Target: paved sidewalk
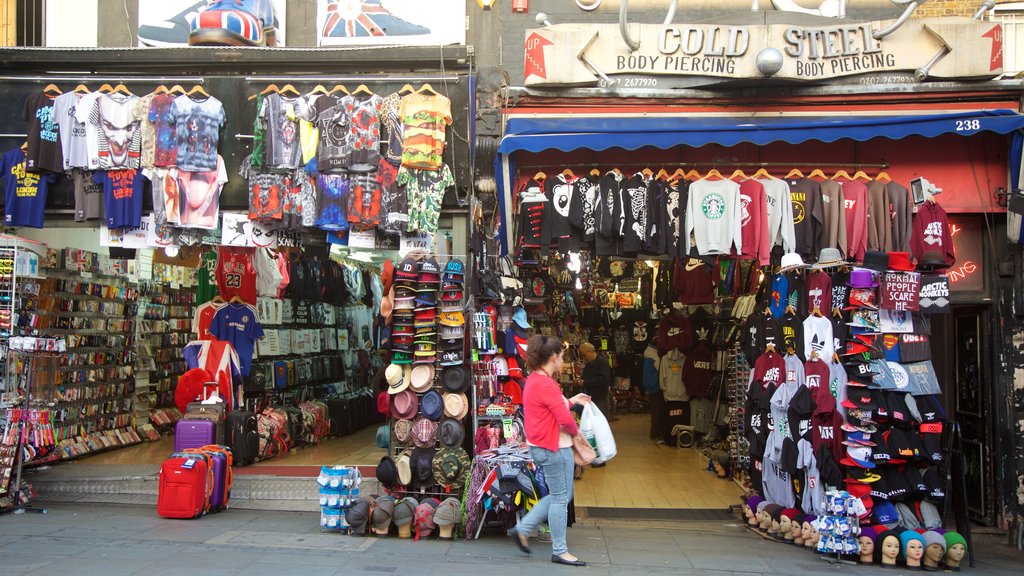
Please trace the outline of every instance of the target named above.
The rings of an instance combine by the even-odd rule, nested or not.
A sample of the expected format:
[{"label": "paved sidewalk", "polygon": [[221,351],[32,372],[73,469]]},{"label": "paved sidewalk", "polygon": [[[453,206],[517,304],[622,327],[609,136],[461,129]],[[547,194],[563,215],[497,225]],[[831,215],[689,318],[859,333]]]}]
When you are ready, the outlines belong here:
[{"label": "paved sidewalk", "polygon": [[[463,576],[541,575],[579,573],[623,576],[661,574],[689,575],[816,574],[863,576],[892,576],[906,571],[846,565],[832,566],[804,550],[764,539],[733,523],[640,523],[584,520],[569,530],[570,551],[591,563],[584,569],[551,565],[548,544],[535,542],[533,556],[525,556],[505,537],[491,535],[476,541],[402,540],[395,538],[362,538],[320,533],[317,513],[232,510],[195,521],[172,521],[158,518],[151,507],[52,502],[48,514],[0,515],[0,575],[26,574],[118,576],[122,575],[257,576],[383,574]],[[992,536],[977,536],[978,567],[964,569],[965,574],[1018,576],[1024,556],[1002,545]]]}]

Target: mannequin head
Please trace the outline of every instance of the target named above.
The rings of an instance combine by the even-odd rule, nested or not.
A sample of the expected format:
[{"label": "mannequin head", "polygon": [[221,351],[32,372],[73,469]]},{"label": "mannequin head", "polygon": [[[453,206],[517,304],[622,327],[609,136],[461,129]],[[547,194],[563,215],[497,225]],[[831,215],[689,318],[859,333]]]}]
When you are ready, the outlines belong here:
[{"label": "mannequin head", "polygon": [[946,553],[946,541],[943,535],[935,531],[928,531],[923,534],[925,545],[924,556],[921,563],[926,567],[937,568],[942,561]]},{"label": "mannequin head", "polygon": [[791,529],[790,538],[794,544],[803,545],[802,527],[805,516],[802,513],[791,521]]},{"label": "mannequin head", "polygon": [[784,509],[781,515],[780,524],[780,535],[788,542],[794,541],[794,526],[798,527],[796,532],[800,531],[803,514],[796,508]]},{"label": "mannequin head", "polygon": [[869,564],[873,562],[874,551],[878,533],[873,529],[869,527],[861,528],[861,532],[858,538],[858,543],[860,547],[859,554],[859,561],[865,564]]},{"label": "mannequin head", "polygon": [[925,543],[923,537],[915,531],[908,530],[900,534],[901,550],[901,554],[907,566],[911,568],[916,568],[921,566],[921,561],[924,554]]},{"label": "mannequin head", "polygon": [[781,513],[783,509],[779,504],[771,504],[764,509],[768,515],[770,520],[767,531],[771,535],[776,535],[780,533],[780,528]]},{"label": "mannequin head", "polygon": [[763,511],[769,503],[763,500],[757,504],[755,515],[756,523],[759,528],[763,530],[766,529],[765,519],[768,515]]},{"label": "mannequin head", "polygon": [[808,548],[815,548],[820,538],[818,531],[817,520],[817,515],[806,515],[802,527],[802,531],[803,545]]},{"label": "mannequin head", "polygon": [[759,525],[759,519],[756,517],[758,504],[764,501],[759,495],[750,495],[746,500],[744,507],[744,511],[748,525],[755,526]]},{"label": "mannequin head", "polygon": [[946,547],[945,564],[948,568],[959,569],[960,565],[967,551],[967,544],[963,536],[956,532],[945,532]]},{"label": "mannequin head", "polygon": [[878,535],[876,540],[875,553],[875,563],[890,566],[895,566],[900,552],[900,540],[898,534],[890,529]]}]

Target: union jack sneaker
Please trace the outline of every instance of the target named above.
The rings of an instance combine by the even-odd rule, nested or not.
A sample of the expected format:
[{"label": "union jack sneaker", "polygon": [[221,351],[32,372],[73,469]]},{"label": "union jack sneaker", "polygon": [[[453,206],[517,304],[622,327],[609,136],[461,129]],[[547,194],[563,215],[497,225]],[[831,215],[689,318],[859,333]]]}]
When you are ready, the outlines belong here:
[{"label": "union jack sneaker", "polygon": [[192,19],[188,45],[197,46],[276,46],[276,33],[273,6],[270,0],[209,0],[207,8]]},{"label": "union jack sneaker", "polygon": [[423,35],[430,33],[430,29],[404,20],[394,15],[382,5],[382,0],[327,0],[327,15],[321,35],[324,38],[348,38]]}]

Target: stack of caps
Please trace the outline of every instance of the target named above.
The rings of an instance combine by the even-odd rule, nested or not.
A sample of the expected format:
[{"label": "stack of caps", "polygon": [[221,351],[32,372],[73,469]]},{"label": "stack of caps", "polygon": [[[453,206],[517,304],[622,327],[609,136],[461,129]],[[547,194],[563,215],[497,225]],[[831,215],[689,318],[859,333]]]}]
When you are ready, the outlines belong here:
[{"label": "stack of caps", "polygon": [[413,356],[415,340],[415,326],[417,289],[420,272],[420,263],[412,258],[405,258],[394,271],[394,305],[392,313],[392,331],[391,340],[392,362],[396,364],[412,364]]},{"label": "stack of caps", "polygon": [[414,300],[414,364],[429,364],[433,365],[436,361],[437,320],[438,312],[437,304],[438,290],[441,283],[441,272],[436,259],[430,258],[420,263]]},{"label": "stack of caps", "polygon": [[455,366],[464,364],[465,315],[463,311],[465,304],[464,288],[465,280],[464,263],[457,259],[451,259],[446,265],[441,283],[439,307],[440,337],[439,345],[441,357],[440,366]]}]

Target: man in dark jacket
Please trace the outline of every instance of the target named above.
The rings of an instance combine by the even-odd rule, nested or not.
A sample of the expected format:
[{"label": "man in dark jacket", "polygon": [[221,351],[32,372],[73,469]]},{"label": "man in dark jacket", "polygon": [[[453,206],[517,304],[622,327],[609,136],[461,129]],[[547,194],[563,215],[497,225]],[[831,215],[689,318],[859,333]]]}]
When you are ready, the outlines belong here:
[{"label": "man in dark jacket", "polygon": [[612,380],[611,368],[606,357],[598,355],[593,344],[587,342],[580,345],[580,356],[586,363],[582,371],[583,384],[585,393],[591,396],[592,400],[610,422],[612,418],[610,411],[609,396]]}]

